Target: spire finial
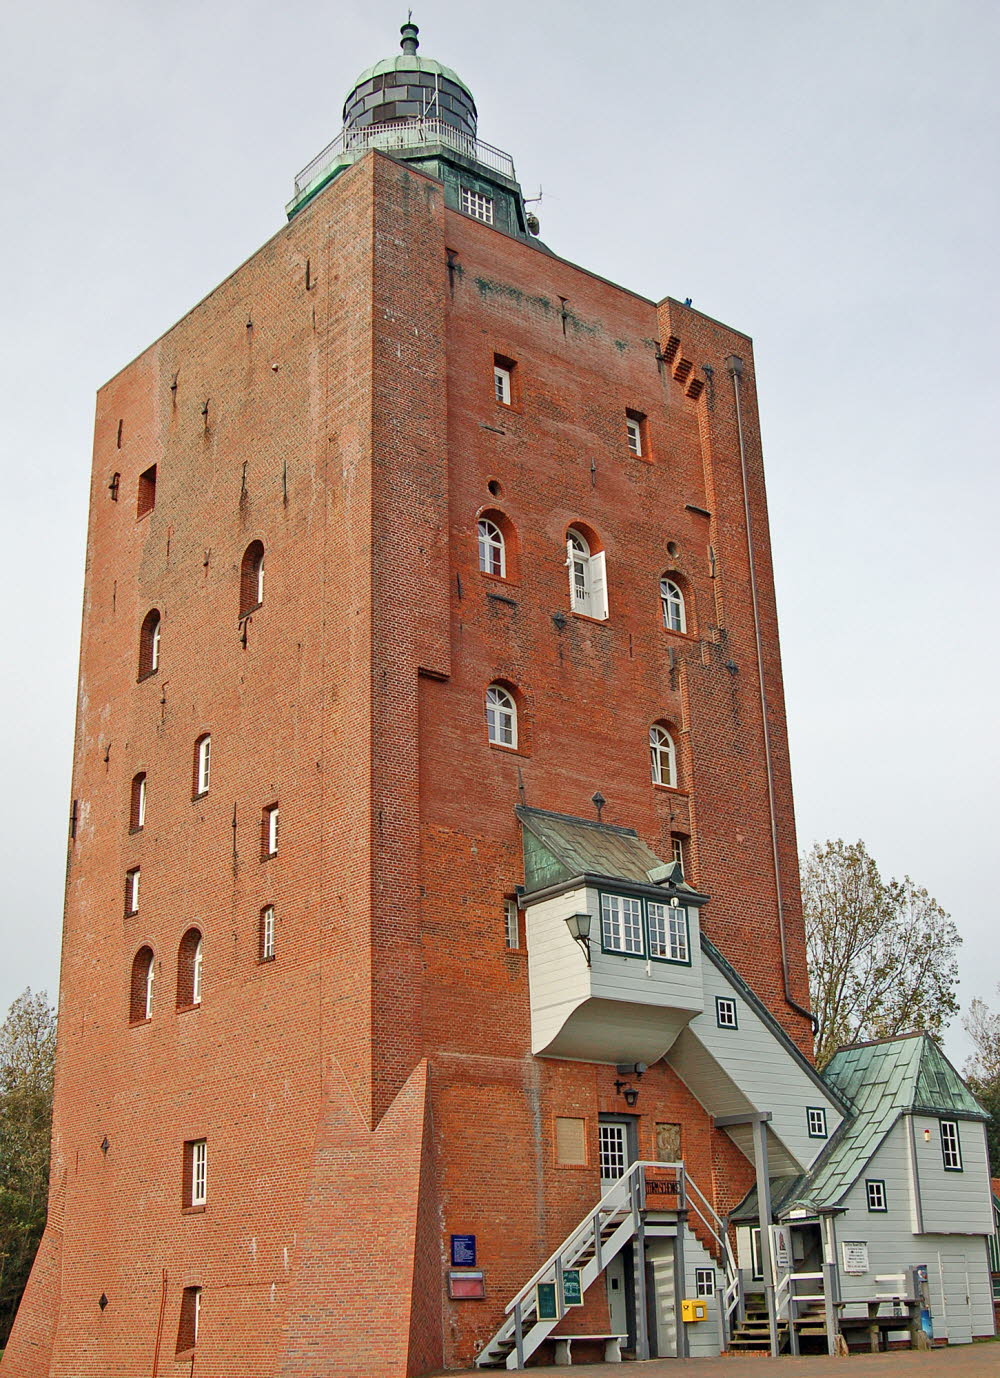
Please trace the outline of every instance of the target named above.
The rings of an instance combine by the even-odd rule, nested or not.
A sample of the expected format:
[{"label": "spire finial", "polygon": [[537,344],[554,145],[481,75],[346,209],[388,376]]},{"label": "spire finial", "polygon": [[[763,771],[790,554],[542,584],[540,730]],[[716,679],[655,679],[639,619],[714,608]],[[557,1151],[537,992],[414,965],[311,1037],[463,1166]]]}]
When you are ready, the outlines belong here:
[{"label": "spire finial", "polygon": [[419,45],[418,28],[412,21],[412,10],[409,10],[407,22],[401,28],[401,47],[404,53],[411,55],[416,54]]}]

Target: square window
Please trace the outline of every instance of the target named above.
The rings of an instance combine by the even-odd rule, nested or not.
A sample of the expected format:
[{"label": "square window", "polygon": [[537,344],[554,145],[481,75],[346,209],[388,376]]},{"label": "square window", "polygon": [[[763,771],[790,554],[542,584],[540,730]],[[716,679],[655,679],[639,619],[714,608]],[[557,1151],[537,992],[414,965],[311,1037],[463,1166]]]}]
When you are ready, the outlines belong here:
[{"label": "square window", "polygon": [[726,997],[716,997],[717,1024],[719,1028],[728,1029],[738,1029],[738,1024],[737,1004],[735,999]]},{"label": "square window", "polygon": [[508,898],[504,902],[504,913],[505,941],[507,949],[516,949],[520,946],[519,937],[519,917],[517,900]]},{"label": "square window", "polygon": [[494,221],[494,204],[493,199],[472,189],[462,186],[461,191],[461,208],[464,213],[485,223],[493,225]]},{"label": "square window", "polygon": [[585,1118],[557,1116],[555,1122],[556,1160],[559,1165],[587,1166],[586,1122]]},{"label": "square window", "polygon": [[688,920],[687,909],[683,907],[649,901],[647,905],[649,940],[649,956],[663,960],[684,963],[689,962]]},{"label": "square window", "polygon": [[262,857],[267,858],[276,855],[278,848],[279,824],[279,809],[277,803],[265,808],[262,815]]},{"label": "square window", "polygon": [[807,1111],[808,1136],[812,1138],[828,1138],[826,1114],[825,1108],[815,1108],[809,1107]]},{"label": "square window", "polygon": [[154,508],[155,504],[157,471],[155,463],[139,476],[137,503],[137,518],[141,518]]},{"label": "square window", "polygon": [[941,1120],[940,1128],[943,1164],[945,1171],[962,1171],[963,1167],[958,1122]]},{"label": "square window", "polygon": [[879,1212],[883,1213],[887,1211],[885,1183],[883,1180],[866,1180],[867,1208],[869,1212]]},{"label": "square window", "polygon": [[605,951],[634,955],[644,955],[641,900],[621,896],[601,895],[602,915],[602,943]]},{"label": "square window", "polygon": [[130,916],[138,913],[139,904],[140,868],[136,867],[126,871],[125,884],[125,915]]},{"label": "square window", "polygon": [[184,1166],[182,1202],[185,1208],[203,1208],[207,1200],[207,1141],[203,1139],[184,1142]]},{"label": "square window", "polygon": [[696,1298],[713,1298],[716,1291],[716,1271],[712,1268],[696,1268]]}]

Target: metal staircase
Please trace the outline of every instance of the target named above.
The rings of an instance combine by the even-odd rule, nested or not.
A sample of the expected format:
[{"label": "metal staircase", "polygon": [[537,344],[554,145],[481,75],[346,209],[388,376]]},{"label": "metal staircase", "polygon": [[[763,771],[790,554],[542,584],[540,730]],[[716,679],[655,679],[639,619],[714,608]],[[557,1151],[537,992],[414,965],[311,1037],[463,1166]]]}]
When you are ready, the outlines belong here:
[{"label": "metal staircase", "polygon": [[[581,1270],[581,1288],[584,1293],[628,1242],[640,1234],[647,1211],[676,1218],[678,1233],[682,1232],[691,1209],[709,1236],[709,1249],[723,1265],[726,1278],[725,1294],[721,1299],[727,1333],[734,1313],[742,1306],[740,1276],[728,1242],[725,1225],[686,1173],[683,1163],[664,1164],[638,1161],[632,1164],[505,1308],[506,1319],[475,1360],[476,1368],[524,1369],[525,1363],[564,1318],[562,1275],[569,1267]],[[654,1198],[647,1207],[646,1169],[674,1172],[677,1184],[674,1202],[669,1206]],[[557,1317],[550,1319],[538,1318],[536,1289],[539,1283],[555,1283]]]}]

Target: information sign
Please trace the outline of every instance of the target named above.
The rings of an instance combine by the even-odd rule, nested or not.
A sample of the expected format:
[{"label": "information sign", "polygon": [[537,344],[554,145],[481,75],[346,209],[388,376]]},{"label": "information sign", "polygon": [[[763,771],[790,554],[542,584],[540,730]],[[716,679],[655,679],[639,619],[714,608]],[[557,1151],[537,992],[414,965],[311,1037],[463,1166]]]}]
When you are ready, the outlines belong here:
[{"label": "information sign", "polygon": [[582,1285],[581,1270],[576,1268],[568,1268],[563,1270],[562,1276],[563,1286],[563,1301],[564,1307],[580,1306],[584,1304],[582,1292]]},{"label": "information sign", "polygon": [[451,1239],[451,1262],[453,1266],[461,1267],[466,1266],[475,1266],[477,1260],[476,1253],[476,1236],[469,1234],[452,1234]]},{"label": "information sign", "polygon": [[869,1256],[867,1242],[858,1242],[842,1241],[842,1252],[844,1272],[853,1275],[861,1275],[869,1272]]},{"label": "information sign", "polygon": [[536,1313],[538,1321],[557,1320],[559,1316],[558,1302],[556,1288],[556,1283],[537,1283],[536,1288]]}]

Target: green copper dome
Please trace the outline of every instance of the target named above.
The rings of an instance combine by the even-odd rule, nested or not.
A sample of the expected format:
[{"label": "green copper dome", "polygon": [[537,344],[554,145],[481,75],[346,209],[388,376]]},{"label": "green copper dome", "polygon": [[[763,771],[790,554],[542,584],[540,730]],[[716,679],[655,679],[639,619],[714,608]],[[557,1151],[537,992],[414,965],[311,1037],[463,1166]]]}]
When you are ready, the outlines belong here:
[{"label": "green copper dome", "polygon": [[475,140],[477,133],[477,111],[471,92],[454,71],[436,60],[417,56],[418,28],[409,21],[402,26],[401,55],[381,60],[361,73],[345,102],[343,114],[345,129],[351,131],[415,121],[433,120],[450,126]]}]

